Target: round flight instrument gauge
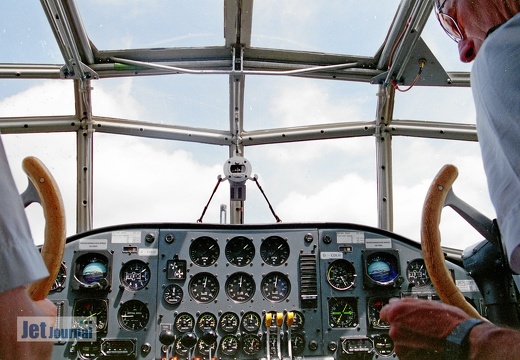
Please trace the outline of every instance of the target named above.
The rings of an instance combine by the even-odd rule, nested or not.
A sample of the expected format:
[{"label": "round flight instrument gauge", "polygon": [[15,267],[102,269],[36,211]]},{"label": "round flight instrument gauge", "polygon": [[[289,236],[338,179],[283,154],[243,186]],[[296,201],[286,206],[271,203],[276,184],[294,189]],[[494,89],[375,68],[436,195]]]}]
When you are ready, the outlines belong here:
[{"label": "round flight instrument gauge", "polygon": [[293,321],[291,325],[291,330],[294,331],[302,331],[305,323],[305,319],[304,314],[298,311],[293,310],[291,311],[293,314]]},{"label": "round flight instrument gauge", "polygon": [[225,287],[226,293],[229,298],[236,302],[240,302],[241,303],[249,301],[254,295],[256,286],[254,280],[252,276],[244,272],[238,272],[229,276],[226,282]]},{"label": "round flight instrument gauge", "polygon": [[225,254],[227,259],[229,263],[238,267],[242,267],[250,264],[255,256],[255,248],[252,241],[247,238],[242,236],[238,236],[231,239],[226,245],[225,250]]},{"label": "round flight instrument gauge", "polygon": [[357,310],[357,306],[355,298],[345,297],[335,297],[329,299],[328,303],[329,313],[329,324],[331,328],[349,328],[356,327],[359,323]]},{"label": "round flight instrument gauge", "polygon": [[366,259],[366,273],[369,279],[378,285],[386,286],[394,284],[397,279],[399,274],[398,269],[398,262],[396,256],[390,253],[386,252],[376,252],[368,255]]},{"label": "round flight instrument gauge", "polygon": [[280,272],[271,272],[264,277],[261,282],[261,291],[264,298],[272,302],[280,302],[284,300],[288,297],[290,293],[291,287],[290,281],[286,275]]},{"label": "round flight instrument gauge", "polygon": [[200,314],[197,320],[197,329],[202,333],[206,330],[215,330],[217,326],[217,319],[215,315],[209,312],[205,312],[201,314]]},{"label": "round flight instrument gauge", "polygon": [[96,253],[88,253],[78,257],[75,262],[75,269],[74,274],[76,279],[83,287],[92,288],[105,288],[108,284],[107,278],[108,270],[108,260],[106,256]]},{"label": "round flight instrument gauge", "polygon": [[211,354],[215,354],[215,351],[217,346],[217,342],[215,341],[210,344],[207,343],[203,338],[199,338],[196,344],[196,346],[198,354],[202,355],[204,359],[209,353],[211,349]]},{"label": "round flight instrument gauge", "polygon": [[189,293],[192,298],[196,301],[200,303],[208,303],[216,299],[219,292],[219,284],[216,276],[210,273],[204,272],[196,274],[192,277],[189,283]]},{"label": "round flight instrument gauge", "polygon": [[229,334],[230,333],[234,333],[238,330],[239,324],[239,318],[237,314],[233,312],[226,312],[221,315],[221,316],[219,320],[219,326],[222,331]]},{"label": "round flight instrument gauge", "polygon": [[293,353],[297,355],[302,353],[304,351],[305,347],[305,338],[303,334],[299,333],[293,333],[291,339],[291,346],[292,344]]},{"label": "round flight instrument gauge", "polygon": [[181,287],[179,285],[175,284],[170,284],[164,289],[163,294],[163,298],[165,302],[171,305],[177,305],[182,301],[183,295],[183,291]]},{"label": "round flight instrument gauge", "polygon": [[255,334],[248,334],[242,337],[242,349],[246,354],[250,356],[254,355],[260,351],[261,349],[261,340],[259,336]]},{"label": "round flight instrument gauge", "polygon": [[[107,330],[108,320],[108,300],[104,299],[86,298],[88,299],[78,299],[74,304],[73,314],[74,318],[83,318],[82,321],[95,317],[96,321],[96,330],[99,332],[103,332]],[[81,328],[81,323],[76,324]]]},{"label": "round flight instrument gauge", "polygon": [[66,267],[64,263],[61,263],[60,268],[56,277],[56,278],[51,287],[51,292],[61,291],[65,288],[65,284],[67,276],[67,274]]},{"label": "round flight instrument gauge", "polygon": [[222,338],[219,346],[220,352],[227,356],[234,356],[238,353],[239,347],[239,341],[237,336],[228,334]]},{"label": "round flight instrument gauge", "polygon": [[278,236],[271,236],[263,241],[260,247],[260,253],[261,257],[266,264],[273,266],[279,266],[285,263],[289,257],[290,253],[290,246],[286,240]]},{"label": "round flight instrument gauge", "polygon": [[342,259],[337,259],[331,263],[328,267],[326,277],[327,281],[332,288],[343,291],[352,288],[354,285],[356,277],[356,272],[353,264],[346,260]]},{"label": "round flight instrument gauge", "polygon": [[380,311],[384,305],[388,304],[389,300],[388,298],[376,297],[368,300],[368,320],[370,328],[379,329],[387,329],[390,327],[389,323],[385,322],[380,319]]},{"label": "round flight instrument gauge", "polygon": [[78,358],[81,359],[98,359],[101,353],[101,345],[100,341],[93,342],[79,341],[78,341],[76,345],[76,347],[78,354]]},{"label": "round flight instrument gauge", "polygon": [[190,349],[183,345],[182,343],[182,339],[181,337],[177,337],[174,343],[175,354],[185,357],[189,354]]},{"label": "round flight instrument gauge", "polygon": [[151,274],[150,269],[147,264],[140,260],[132,260],[127,262],[121,267],[120,276],[120,280],[124,287],[129,290],[133,291],[137,291],[142,289],[146,287],[150,279]]},{"label": "round flight instrument gauge", "polygon": [[415,259],[410,262],[407,267],[406,273],[408,282],[412,285],[416,287],[423,287],[431,284],[431,280],[427,271],[425,263],[423,259]]},{"label": "round flight instrument gauge", "polygon": [[220,249],[218,244],[216,240],[210,237],[203,236],[194,240],[191,244],[189,250],[190,257],[193,263],[199,266],[203,267],[207,267],[212,265],[216,263],[220,254]]},{"label": "round flight instrument gauge", "polygon": [[394,350],[394,344],[392,339],[386,334],[381,334],[379,335],[378,335],[373,338],[374,344],[374,348],[377,354],[381,356],[388,356],[392,354]]},{"label": "round flight instrument gauge", "polygon": [[175,319],[174,324],[175,328],[181,333],[190,332],[193,330],[195,322],[194,317],[190,313],[184,312],[179,314],[178,314]]},{"label": "round flight instrument gauge", "polygon": [[145,328],[149,320],[149,312],[148,308],[146,304],[138,300],[133,299],[126,302],[121,305],[118,312],[118,319],[121,326],[125,329],[131,331],[137,331]]},{"label": "round flight instrument gauge", "polygon": [[250,311],[244,314],[242,318],[242,328],[247,332],[256,332],[260,328],[261,322],[261,318],[256,312]]}]

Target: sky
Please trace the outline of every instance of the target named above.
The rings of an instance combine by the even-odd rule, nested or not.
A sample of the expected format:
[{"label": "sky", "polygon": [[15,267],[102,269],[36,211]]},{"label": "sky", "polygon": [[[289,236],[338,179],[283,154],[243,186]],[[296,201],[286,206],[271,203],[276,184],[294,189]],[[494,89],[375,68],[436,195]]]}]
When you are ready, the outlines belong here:
[{"label": "sky", "polygon": [[[94,227],[136,222],[194,222],[199,218],[229,155],[227,147],[95,133],[94,142]],[[369,137],[247,147],[245,155],[278,216],[285,222],[335,221],[377,226],[375,140]],[[397,7],[398,1],[387,1],[384,9],[379,1],[330,1],[325,9],[320,1],[286,1],[256,0],[254,10],[252,46],[298,50],[372,55],[382,42]],[[163,2],[124,1],[125,11],[121,12],[122,1],[80,1],[78,5],[87,31],[98,48],[173,46],[223,46],[223,7],[220,1],[207,0],[194,7],[191,1]],[[93,80],[92,104],[95,115],[193,127],[228,128],[228,78],[224,76],[177,76]],[[266,76],[246,78],[244,125],[246,130],[356,121],[372,121],[375,115],[377,86],[366,84]],[[394,232],[418,242],[422,204],[429,184],[444,163],[454,163],[461,173],[454,186],[455,193],[487,216],[493,217],[477,143],[393,137],[394,203]],[[75,133],[50,134],[3,134],[4,143],[19,192],[25,190],[27,179],[19,167],[24,156],[36,155],[45,162],[59,183],[67,211],[67,234],[75,234]],[[38,2],[10,2],[0,16],[0,47],[13,50],[0,53],[0,63],[63,63]],[[35,80],[0,80],[0,117],[73,114],[74,110],[72,84],[67,81]],[[417,88],[397,95],[394,119],[474,123],[475,115],[470,89]],[[470,66],[459,63],[456,45],[446,36],[432,16],[422,37],[448,71],[469,71]],[[443,211],[441,227],[443,245],[462,249],[482,239],[461,219],[449,209]],[[245,223],[275,223],[267,204],[254,182],[247,182]],[[229,204],[229,183],[223,182],[214,197],[203,222],[220,222],[219,204]],[[32,204],[27,210],[35,242],[41,242],[44,227],[40,208]],[[158,26],[149,27],[151,15]]]}]

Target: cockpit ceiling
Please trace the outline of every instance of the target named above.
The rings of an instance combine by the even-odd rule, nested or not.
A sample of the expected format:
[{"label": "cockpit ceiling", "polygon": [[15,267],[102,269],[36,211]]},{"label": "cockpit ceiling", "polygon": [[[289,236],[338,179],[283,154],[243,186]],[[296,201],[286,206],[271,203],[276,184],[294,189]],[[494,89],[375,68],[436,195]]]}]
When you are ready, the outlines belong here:
[{"label": "cockpit ceiling", "polygon": [[[365,82],[375,84],[388,82],[391,77],[404,85],[409,85],[415,77],[420,59],[426,58],[428,68],[417,82],[417,86],[469,86],[468,68],[458,65],[452,51],[447,57],[442,53],[454,47],[443,35],[432,14],[432,1],[396,0],[389,1],[367,0],[361,3],[352,1],[331,1],[326,3],[316,0],[278,2],[245,0],[199,1],[195,7],[191,1],[155,1],[151,2],[129,1],[72,1],[42,0],[40,4],[26,0],[6,4],[0,37],[4,50],[0,55],[0,78],[100,78],[128,76],[173,74],[280,75]],[[16,22],[7,20],[17,18]]]}]

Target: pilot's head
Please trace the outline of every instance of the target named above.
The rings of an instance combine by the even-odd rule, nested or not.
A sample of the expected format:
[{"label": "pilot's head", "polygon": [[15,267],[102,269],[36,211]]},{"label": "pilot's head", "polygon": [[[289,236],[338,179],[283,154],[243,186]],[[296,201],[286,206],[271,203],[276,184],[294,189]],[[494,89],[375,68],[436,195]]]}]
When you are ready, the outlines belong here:
[{"label": "pilot's head", "polygon": [[520,11],[520,2],[516,0],[436,0],[434,6],[437,17],[441,25],[450,38],[458,43],[460,60],[463,62],[471,62],[476,56],[482,44],[490,32],[491,32],[498,26],[508,20]]}]

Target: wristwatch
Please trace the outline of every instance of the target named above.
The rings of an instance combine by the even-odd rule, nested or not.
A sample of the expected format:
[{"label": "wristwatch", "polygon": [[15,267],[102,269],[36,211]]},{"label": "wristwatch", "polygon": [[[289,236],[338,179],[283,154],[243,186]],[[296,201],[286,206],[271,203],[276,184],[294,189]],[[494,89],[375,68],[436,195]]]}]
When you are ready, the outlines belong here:
[{"label": "wristwatch", "polygon": [[467,360],[469,356],[469,334],[472,328],[477,325],[483,323],[483,320],[473,318],[464,321],[457,326],[447,337],[445,343],[445,360]]}]

